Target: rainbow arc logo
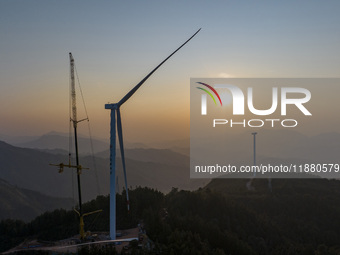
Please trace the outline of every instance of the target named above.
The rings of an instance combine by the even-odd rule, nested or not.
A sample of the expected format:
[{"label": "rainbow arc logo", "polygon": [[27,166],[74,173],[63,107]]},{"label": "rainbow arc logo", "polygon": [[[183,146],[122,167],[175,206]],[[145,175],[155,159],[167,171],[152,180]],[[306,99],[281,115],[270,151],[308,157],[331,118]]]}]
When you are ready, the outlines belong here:
[{"label": "rainbow arc logo", "polygon": [[[205,83],[199,82],[197,82],[197,83],[202,85],[210,89],[217,97],[222,107],[222,102],[220,97],[216,90],[211,86]],[[217,103],[214,97],[210,91],[204,88],[198,87],[197,88],[206,92],[213,100],[215,104],[216,106],[217,104]]]}]

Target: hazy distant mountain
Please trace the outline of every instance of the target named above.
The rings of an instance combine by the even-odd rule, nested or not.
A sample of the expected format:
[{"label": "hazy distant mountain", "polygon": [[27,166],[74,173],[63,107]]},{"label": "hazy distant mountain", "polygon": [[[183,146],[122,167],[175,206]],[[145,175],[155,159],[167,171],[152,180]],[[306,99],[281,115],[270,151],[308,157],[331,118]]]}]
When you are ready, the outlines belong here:
[{"label": "hazy distant mountain", "polygon": [[166,148],[179,147],[184,148],[189,147],[190,143],[190,142],[189,138],[185,139],[169,140],[163,140],[156,142],[149,143],[151,144],[149,145],[155,148],[166,149]]},{"label": "hazy distant mountain", "polygon": [[73,185],[68,183],[72,176],[70,175],[71,171],[65,171],[65,175],[58,174],[56,167],[49,166],[50,163],[59,163],[63,162],[67,163],[67,157],[62,155],[56,155],[32,149],[22,148],[15,147],[3,142],[0,142],[0,177],[13,185],[16,185],[22,188],[38,191],[48,195],[60,197],[71,197],[72,192],[71,185]]},{"label": "hazy distant mountain", "polygon": [[19,188],[10,184],[4,180],[0,179],[0,219],[18,219],[28,221],[33,219],[46,211],[50,211],[61,208],[67,209],[71,209],[75,202],[71,199],[51,197],[35,191],[24,189]]},{"label": "hazy distant mountain", "polygon": [[28,142],[30,141],[39,138],[36,136],[13,136],[4,134],[0,134],[0,141],[3,141],[10,144],[15,145],[15,144]]},{"label": "hazy distant mountain", "polygon": [[[66,154],[23,148],[18,148],[0,141],[0,178],[20,187],[38,191],[48,195],[77,198],[75,170],[66,168],[63,173],[59,175],[57,167],[49,166],[49,163],[68,163],[68,158]],[[173,186],[183,189],[195,189],[210,181],[206,179],[190,179],[189,172],[189,157],[168,149],[126,149],[128,185],[133,187],[138,186],[148,186],[164,192],[169,192]],[[340,134],[336,133],[321,134],[317,136],[306,136],[294,131],[279,131],[266,130],[258,132],[257,139],[258,163],[272,163],[279,162],[300,164],[307,160],[322,163],[337,160],[340,146]],[[90,170],[84,170],[81,179],[84,201],[94,198],[99,194],[109,194],[109,167],[108,150],[101,157],[81,156],[80,163],[84,168],[89,166]],[[238,164],[245,163],[252,164],[253,155],[251,134],[242,134],[237,136],[225,137],[226,141],[232,145],[227,151],[220,152]],[[117,151],[117,171],[119,191],[123,190],[124,182],[119,151]],[[51,134],[41,138],[40,143],[46,139],[51,142],[54,135],[55,143],[54,147],[58,147],[58,139],[65,139],[59,136]]]},{"label": "hazy distant mountain", "polygon": [[302,159],[312,159],[316,161],[328,162],[329,163],[336,161],[340,152],[340,133],[322,133],[315,136],[306,136],[294,131],[279,131],[278,133],[272,130],[267,130],[257,135],[257,147],[260,154],[267,156],[285,158],[292,157]]},{"label": "hazy distant mountain", "polygon": [[[143,161],[156,161],[161,163],[172,162],[174,162],[172,160],[168,158],[168,152],[171,152],[172,156],[177,155],[177,156],[183,158],[181,159],[187,158],[185,159],[189,160],[190,152],[190,148],[181,148],[177,147],[169,149],[159,149],[143,147],[134,147],[130,148],[125,148],[125,156],[131,158],[131,159],[135,159]],[[105,158],[109,158],[110,154],[110,149],[103,151],[95,154],[96,157]],[[160,158],[156,158],[152,153],[156,151],[161,154]],[[120,157],[120,149],[119,151],[118,147],[116,152],[118,157]]]},{"label": "hazy distant mountain", "polygon": [[42,152],[46,152],[52,154],[67,155],[69,155],[69,152],[65,150],[61,149],[34,149]]},{"label": "hazy distant mountain", "polygon": [[[55,154],[59,153],[64,154],[68,154],[69,148],[69,134],[65,133],[57,132],[53,131],[48,133],[41,136],[29,136],[25,137],[21,136],[17,137],[4,135],[0,135],[0,141],[4,141],[14,146],[25,148],[31,148],[35,149],[48,150],[52,153]],[[82,134],[78,134],[78,138],[79,154],[91,154],[91,139],[87,136]],[[95,154],[101,152],[106,153],[104,152],[109,150],[109,139],[95,138],[93,136],[92,140],[93,150]],[[133,143],[125,142],[125,148],[149,148],[151,147],[141,143]],[[71,141],[72,150],[74,151],[74,139],[72,136]]]},{"label": "hazy distant mountain", "polygon": [[190,154],[190,139],[188,138],[189,139],[173,140],[154,142],[150,144],[150,147],[158,149],[170,149],[173,151],[189,156]]},{"label": "hazy distant mountain", "polygon": [[[262,130],[257,132],[256,141],[256,154],[260,157],[266,158],[266,157],[287,159],[294,158],[301,160],[311,160],[330,163],[334,163],[338,162],[338,156],[340,152],[340,133],[325,133],[314,136],[307,136],[295,131],[289,130]],[[211,137],[205,140],[202,139],[202,143],[198,140],[195,148],[200,152],[200,145],[203,151],[208,146],[210,152],[218,158],[224,157],[235,162],[248,161],[252,162],[253,154],[253,138],[251,133],[241,133],[243,134],[220,137]],[[228,146],[225,150],[221,150],[218,146],[214,146],[214,142],[216,139],[220,140],[222,139]]]},{"label": "hazy distant mountain", "polygon": [[[60,132],[52,131],[48,133],[41,136],[11,136],[3,134],[0,134],[0,140],[17,147],[30,148],[48,150],[52,153],[58,153],[52,150],[62,150],[59,152],[63,154],[68,153],[69,149],[69,134]],[[170,149],[173,151],[181,153],[185,155],[189,155],[189,139],[184,139],[180,140],[176,140],[154,142],[147,144],[139,142],[134,142],[124,141],[125,148],[141,148]],[[92,138],[94,153],[98,153],[103,152],[101,157],[107,157],[103,156],[109,148],[109,138],[105,139],[101,138],[93,137]],[[88,135],[81,134],[78,134],[79,149],[81,154],[91,154],[91,141]],[[71,137],[72,147],[74,142]]]},{"label": "hazy distant mountain", "polygon": [[[42,136],[30,141],[22,143],[16,143],[15,145],[19,147],[27,148],[40,149],[47,149],[51,150],[56,149],[61,149],[65,151],[69,151],[69,137],[64,135],[53,132]],[[78,140],[79,154],[91,154],[91,140],[88,138],[79,135]],[[98,152],[103,151],[109,148],[109,144],[100,140],[92,139],[93,150],[95,153]],[[74,141],[72,137],[71,144],[74,147]]]},{"label": "hazy distant mountain", "polygon": [[[58,173],[58,167],[48,165],[51,163],[68,163],[68,159],[67,155],[53,154],[33,149],[19,148],[0,141],[0,178],[5,180],[14,185],[28,189],[35,190],[51,196],[71,197],[77,200],[76,178],[74,169],[65,168],[62,174]],[[131,155],[127,149],[127,158],[126,163],[127,169],[128,185],[133,187],[138,186],[145,186],[157,189],[164,192],[170,191],[174,186],[183,189],[195,189],[207,183],[209,180],[190,180],[189,173],[189,158],[169,150],[140,150],[141,155],[133,150]],[[84,201],[95,198],[98,194],[109,194],[109,159],[99,158],[93,158],[90,156],[80,157],[80,164],[84,167],[89,167],[89,170],[84,169],[81,179],[83,198]],[[117,173],[119,190],[122,191],[124,181],[120,158],[117,158]],[[140,161],[145,154],[145,161]],[[136,159],[131,159],[128,157],[135,157]]]},{"label": "hazy distant mountain", "polygon": [[[125,149],[125,157],[136,160],[144,162],[155,162],[167,164],[174,165],[186,163],[189,164],[189,157],[183,154],[175,152],[175,151],[168,149],[143,148],[134,148],[130,149]],[[96,154],[95,156],[103,158],[109,158],[110,154],[110,150],[107,150]],[[120,151],[121,150],[117,149],[116,153],[119,158],[121,156]]]},{"label": "hazy distant mountain", "polygon": [[[186,156],[182,154],[175,152],[172,151],[168,149],[127,149],[125,154],[127,158],[130,158],[138,161],[147,162],[154,162],[164,164],[179,166],[184,166],[189,167],[190,162],[189,161],[189,157]],[[120,151],[119,150],[118,155],[120,155]]]}]

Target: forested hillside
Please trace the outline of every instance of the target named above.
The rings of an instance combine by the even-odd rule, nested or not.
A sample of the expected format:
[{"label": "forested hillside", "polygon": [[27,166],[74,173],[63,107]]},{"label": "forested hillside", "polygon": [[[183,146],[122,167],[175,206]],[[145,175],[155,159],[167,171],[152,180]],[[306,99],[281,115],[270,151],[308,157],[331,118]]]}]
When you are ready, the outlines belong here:
[{"label": "forested hillside", "polygon": [[[136,188],[130,192],[131,212],[127,213],[124,194],[117,195],[118,208],[117,215],[119,229],[132,227],[143,220],[148,236],[155,243],[151,251],[144,251],[144,254],[274,254],[340,254],[340,223],[338,219],[340,214],[340,182],[335,180],[317,179],[276,179],[272,180],[272,192],[268,188],[268,179],[257,179],[253,181],[254,191],[247,190],[246,185],[247,180],[235,179],[219,179],[213,181],[204,188],[194,191],[185,191],[174,189],[166,195],[155,190],[147,188]],[[27,224],[11,221],[2,221],[0,225],[0,242],[3,250],[29,236],[47,240],[55,240],[70,236],[77,233],[77,221],[74,211],[57,210],[52,213],[46,213]],[[85,205],[85,212],[100,208],[104,210],[100,215],[87,220],[85,228],[94,231],[108,231],[109,213],[109,198],[101,196]]]}]

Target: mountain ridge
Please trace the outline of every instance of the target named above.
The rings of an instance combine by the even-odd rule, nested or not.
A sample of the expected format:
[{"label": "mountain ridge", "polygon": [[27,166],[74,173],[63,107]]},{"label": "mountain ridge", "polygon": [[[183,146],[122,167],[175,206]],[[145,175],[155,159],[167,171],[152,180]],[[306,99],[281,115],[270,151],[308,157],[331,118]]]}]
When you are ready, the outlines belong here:
[{"label": "mountain ridge", "polygon": [[10,184],[4,180],[0,178],[0,220],[5,219],[17,219],[25,221],[29,221],[33,219],[43,213],[47,211],[52,211],[60,208],[67,209],[71,209],[75,204],[74,200],[70,198],[60,198],[48,196],[36,191],[25,189],[20,188]]},{"label": "mountain ridge", "polygon": [[[12,184],[24,188],[38,191],[48,195],[67,197],[76,192],[75,171],[65,168],[62,174],[58,173],[57,167],[48,165],[51,163],[56,164],[68,162],[68,156],[60,154],[52,154],[45,151],[16,147],[0,141],[0,177]],[[181,154],[176,153],[169,150],[163,150],[158,154],[159,150],[153,150],[145,149],[144,154],[149,154],[149,160],[143,161],[129,158],[129,150],[127,150],[127,156],[126,160],[128,183],[129,187],[144,186],[155,188],[163,192],[169,192],[174,186],[179,188],[188,189],[194,189],[207,182],[204,180],[190,180],[189,173],[189,158]],[[109,158],[94,158],[94,162],[92,156],[80,156],[80,164],[85,167],[91,170],[83,169],[81,178],[84,202],[96,197],[97,195],[109,193]],[[120,188],[119,193],[123,188],[124,178],[122,168],[121,161],[117,156],[117,163],[116,174],[118,178]],[[162,158],[168,158],[168,162],[161,164]]]}]

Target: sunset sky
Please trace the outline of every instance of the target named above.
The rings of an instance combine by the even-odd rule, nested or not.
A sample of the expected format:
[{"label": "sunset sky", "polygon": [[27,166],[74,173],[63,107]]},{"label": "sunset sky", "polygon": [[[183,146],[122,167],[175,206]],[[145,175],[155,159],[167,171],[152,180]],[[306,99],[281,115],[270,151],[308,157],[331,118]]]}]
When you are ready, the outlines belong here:
[{"label": "sunset sky", "polygon": [[[118,101],[151,70],[200,28],[201,32],[157,71],[121,109],[125,140],[132,142],[145,142],[189,138],[190,78],[259,77],[340,77],[340,1],[198,1],[119,1],[21,0],[2,0],[0,4],[0,103],[0,134],[35,136],[52,131],[67,132],[69,114],[69,51],[73,54],[91,122],[92,133],[96,136],[106,138],[109,133],[109,111],[104,109],[105,103]],[[80,111],[79,118],[85,115]],[[82,99],[78,98],[80,108]]]}]

